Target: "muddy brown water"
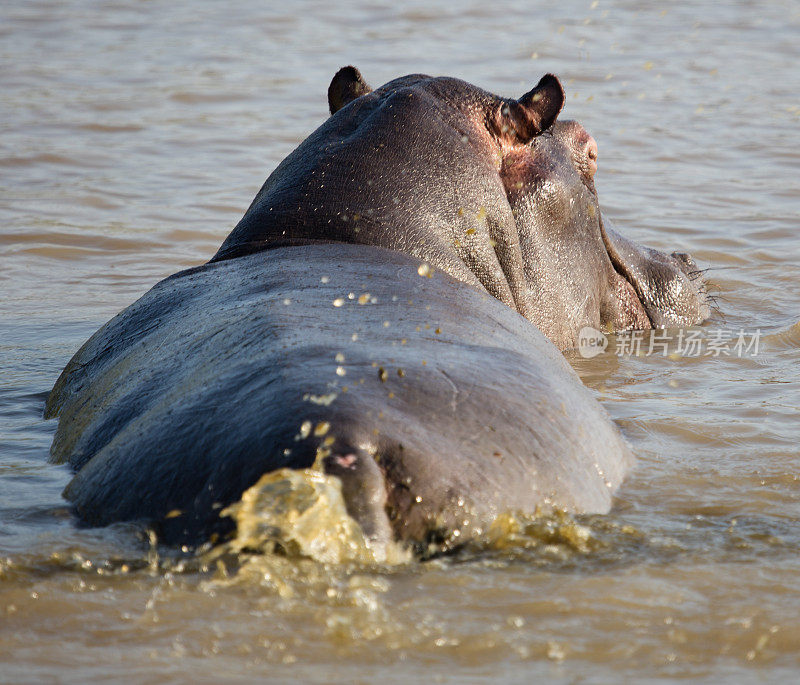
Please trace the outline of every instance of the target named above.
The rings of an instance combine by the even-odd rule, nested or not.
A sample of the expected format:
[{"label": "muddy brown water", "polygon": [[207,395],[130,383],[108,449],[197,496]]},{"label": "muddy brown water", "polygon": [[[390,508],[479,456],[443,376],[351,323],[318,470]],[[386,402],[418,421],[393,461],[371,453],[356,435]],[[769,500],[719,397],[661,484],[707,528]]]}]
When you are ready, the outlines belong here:
[{"label": "muddy brown water", "polygon": [[[5,1],[0,8],[0,628],[0,682],[250,682],[254,680],[340,682],[617,682],[621,681],[792,682],[800,676],[800,464],[798,410],[800,399],[800,181],[800,68],[800,6],[794,1],[694,3],[583,1],[559,3],[390,3],[106,2]],[[710,272],[720,311],[700,329],[701,355],[677,349],[629,354],[630,342],[612,338],[604,355],[569,358],[628,438],[639,460],[608,516],[516,525],[479,550],[430,561],[394,564],[332,563],[290,555],[197,560],[157,547],[130,525],[97,530],[76,528],[60,495],[70,473],[46,461],[55,423],[41,420],[44,399],[64,364],[95,329],[166,275],[208,259],[243,212],[269,171],[326,116],[325,91],[335,69],[355,62],[373,85],[413,71],[457,76],[503,94],[520,96],[547,70],[561,75],[569,97],[564,116],[580,119],[600,144],[598,188],[607,221],[630,238],[663,249],[689,251]],[[732,350],[740,331],[759,342],[758,352]],[[712,354],[714,339],[726,340],[728,353]]]}]

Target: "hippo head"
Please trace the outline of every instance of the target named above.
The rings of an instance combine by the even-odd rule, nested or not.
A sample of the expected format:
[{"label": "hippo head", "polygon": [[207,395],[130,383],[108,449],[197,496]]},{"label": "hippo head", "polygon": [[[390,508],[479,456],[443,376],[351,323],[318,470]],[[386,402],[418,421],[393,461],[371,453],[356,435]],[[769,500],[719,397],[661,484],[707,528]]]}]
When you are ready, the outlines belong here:
[{"label": "hippo head", "polygon": [[640,247],[604,227],[593,182],[598,150],[592,138],[576,122],[555,122],[564,102],[564,92],[556,76],[545,75],[537,86],[517,100],[499,97],[457,79],[416,74],[400,77],[373,91],[355,67],[345,67],[336,74],[327,93],[332,116],[277,167],[212,262],[275,247],[323,242],[359,243],[399,250],[423,260],[466,283],[482,288],[533,322],[562,350],[576,346],[579,331],[585,326],[614,331],[700,323],[710,312],[694,262],[687,255],[667,255]]},{"label": "hippo head", "polygon": [[607,332],[694,325],[706,319],[710,313],[709,301],[701,275],[693,259],[685,253],[665,254],[636,244],[603,225],[593,178],[597,169],[598,150],[595,140],[576,121],[559,121],[525,148],[505,157],[500,173],[518,228],[526,281],[540,303],[530,318],[547,336],[563,349],[575,345],[577,332],[584,326],[599,328]]}]

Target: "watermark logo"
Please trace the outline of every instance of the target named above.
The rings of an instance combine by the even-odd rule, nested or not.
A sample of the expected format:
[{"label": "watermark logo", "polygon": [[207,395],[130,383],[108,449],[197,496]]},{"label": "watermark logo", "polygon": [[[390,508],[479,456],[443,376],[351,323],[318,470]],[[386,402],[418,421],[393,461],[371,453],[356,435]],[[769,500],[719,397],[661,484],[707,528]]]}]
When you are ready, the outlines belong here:
[{"label": "watermark logo", "polygon": [[[758,354],[761,335],[760,329],[748,332],[741,329],[737,332],[721,330],[652,329],[647,331],[639,330],[618,333],[615,337],[615,345],[613,351],[617,356],[647,356],[658,355],[668,357],[687,357],[754,356]],[[593,327],[585,327],[580,330],[578,338],[578,352],[582,358],[592,358],[605,351],[609,343],[607,336]]]},{"label": "watermark logo", "polygon": [[600,331],[592,327],[588,326],[580,330],[578,338],[578,346],[579,354],[584,358],[592,358],[604,352],[608,345],[608,337]]}]

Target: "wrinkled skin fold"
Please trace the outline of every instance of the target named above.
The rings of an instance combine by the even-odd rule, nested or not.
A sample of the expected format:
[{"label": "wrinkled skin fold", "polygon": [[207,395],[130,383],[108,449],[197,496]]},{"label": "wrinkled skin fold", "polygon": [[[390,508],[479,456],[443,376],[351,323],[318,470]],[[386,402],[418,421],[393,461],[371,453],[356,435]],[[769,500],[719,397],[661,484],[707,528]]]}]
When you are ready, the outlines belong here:
[{"label": "wrinkled skin fold", "polygon": [[666,255],[636,245],[603,226],[593,179],[597,166],[597,144],[577,122],[556,121],[565,99],[559,80],[549,74],[519,100],[498,97],[457,79],[410,75],[372,90],[354,67],[338,71],[327,93],[332,116],[277,167],[210,263],[170,276],[100,329],[67,365],[47,401],[46,416],[60,418],[51,453],[56,462],[68,461],[77,474],[64,493],[82,520],[93,525],[139,519],[156,527],[167,542],[193,543],[230,530],[231,522],[219,514],[265,473],[284,467],[305,469],[316,462],[340,480],[348,511],[371,540],[399,540],[421,545],[434,538],[449,547],[479,536],[499,513],[553,508],[604,513],[633,458],[617,429],[558,352],[573,346],[582,326],[619,330],[698,323],[708,315],[708,303],[693,260],[685,254]]}]

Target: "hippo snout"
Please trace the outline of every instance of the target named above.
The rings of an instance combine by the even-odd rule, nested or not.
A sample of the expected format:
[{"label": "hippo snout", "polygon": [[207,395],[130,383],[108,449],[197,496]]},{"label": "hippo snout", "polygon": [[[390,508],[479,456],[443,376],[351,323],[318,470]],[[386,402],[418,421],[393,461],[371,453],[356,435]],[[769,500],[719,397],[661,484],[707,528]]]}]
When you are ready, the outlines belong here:
[{"label": "hippo snout", "polygon": [[603,236],[609,256],[615,268],[633,287],[650,320],[652,327],[657,328],[699,324],[711,315],[710,300],[699,270],[693,258],[687,253],[674,252],[669,255],[638,245],[607,228],[603,227]]}]

